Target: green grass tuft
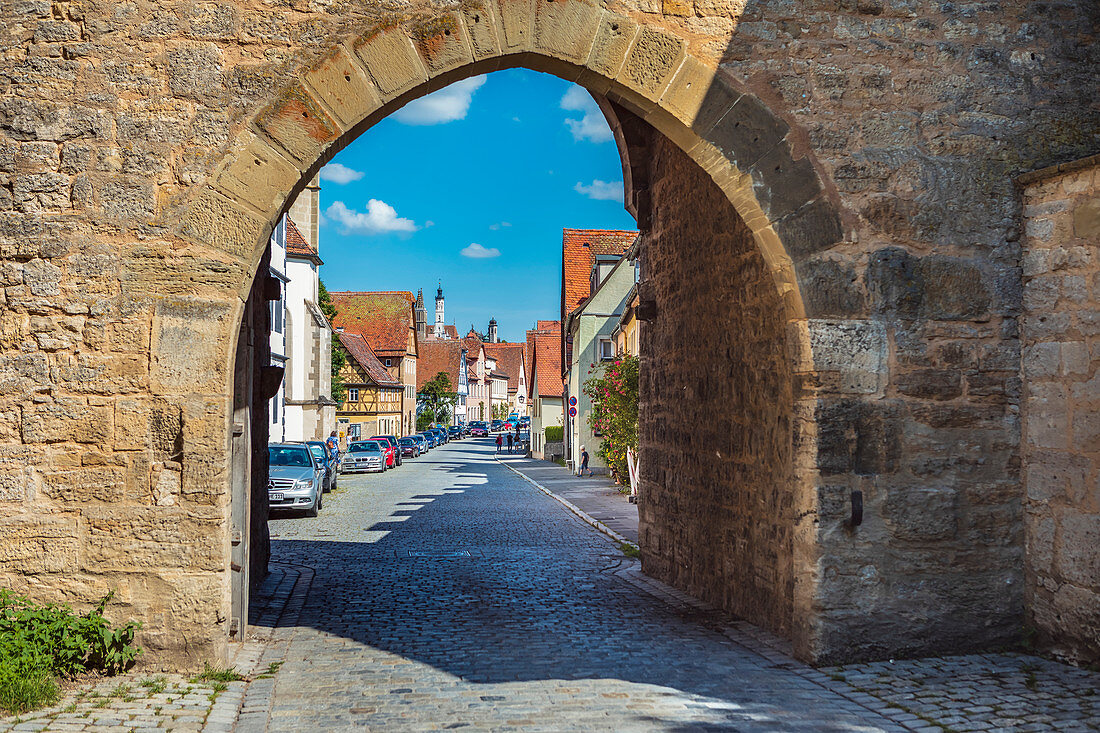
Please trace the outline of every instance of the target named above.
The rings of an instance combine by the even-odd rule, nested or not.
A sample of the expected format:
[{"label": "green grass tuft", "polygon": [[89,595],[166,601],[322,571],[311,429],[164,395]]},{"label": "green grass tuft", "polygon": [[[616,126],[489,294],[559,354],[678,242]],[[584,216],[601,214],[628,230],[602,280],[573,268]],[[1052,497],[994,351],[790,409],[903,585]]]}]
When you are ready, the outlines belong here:
[{"label": "green grass tuft", "polygon": [[190,682],[194,684],[202,682],[230,682],[243,680],[244,677],[231,668],[222,668],[212,667],[209,663],[205,663],[203,672],[190,678]]}]

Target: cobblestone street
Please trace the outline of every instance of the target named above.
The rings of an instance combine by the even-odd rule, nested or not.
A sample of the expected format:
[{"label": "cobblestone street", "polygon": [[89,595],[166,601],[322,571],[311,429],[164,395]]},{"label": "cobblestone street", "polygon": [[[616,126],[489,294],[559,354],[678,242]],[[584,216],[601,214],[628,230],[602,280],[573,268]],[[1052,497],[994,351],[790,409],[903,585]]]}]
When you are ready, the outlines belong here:
[{"label": "cobblestone street", "polygon": [[327,497],[320,519],[278,518],[271,523],[278,593],[292,596],[259,665],[282,664],[275,678],[251,685],[237,726],[239,731],[332,730],[365,727],[372,730],[759,730],[1096,730],[1100,675],[1032,658],[1002,655],[811,670],[784,655],[781,643],[748,626],[737,624],[644,577],[616,544],[495,460],[488,444],[469,440],[445,446],[384,475],[342,476],[340,488]]}]

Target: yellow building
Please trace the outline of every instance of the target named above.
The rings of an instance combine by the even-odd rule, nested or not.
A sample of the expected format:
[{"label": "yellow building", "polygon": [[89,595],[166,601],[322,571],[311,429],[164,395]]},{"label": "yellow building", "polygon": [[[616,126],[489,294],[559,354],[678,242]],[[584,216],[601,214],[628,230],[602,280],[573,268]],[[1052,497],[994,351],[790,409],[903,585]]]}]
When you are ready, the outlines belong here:
[{"label": "yellow building", "polygon": [[637,318],[636,311],[639,301],[636,283],[628,294],[625,308],[616,327],[612,332],[612,337],[616,354],[639,356],[639,347],[638,340],[639,322]]},{"label": "yellow building", "polygon": [[379,435],[401,435],[403,384],[401,380],[392,376],[360,334],[338,333],[338,337],[347,358],[341,374],[346,390],[344,399],[337,408],[337,431],[342,446],[346,446],[347,442]]}]

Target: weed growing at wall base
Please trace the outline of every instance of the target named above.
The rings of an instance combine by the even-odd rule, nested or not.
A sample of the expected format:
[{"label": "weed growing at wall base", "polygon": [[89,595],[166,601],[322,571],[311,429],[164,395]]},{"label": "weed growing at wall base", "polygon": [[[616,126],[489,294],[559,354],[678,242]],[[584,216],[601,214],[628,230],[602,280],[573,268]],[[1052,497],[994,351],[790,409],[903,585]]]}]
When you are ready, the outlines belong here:
[{"label": "weed growing at wall base", "polygon": [[14,714],[55,702],[60,694],[56,677],[71,677],[91,670],[115,674],[130,668],[140,651],[132,642],[139,624],[132,622],[114,629],[102,614],[114,593],[108,593],[88,614],[76,616],[67,605],[40,605],[4,589],[0,589],[0,709]]}]

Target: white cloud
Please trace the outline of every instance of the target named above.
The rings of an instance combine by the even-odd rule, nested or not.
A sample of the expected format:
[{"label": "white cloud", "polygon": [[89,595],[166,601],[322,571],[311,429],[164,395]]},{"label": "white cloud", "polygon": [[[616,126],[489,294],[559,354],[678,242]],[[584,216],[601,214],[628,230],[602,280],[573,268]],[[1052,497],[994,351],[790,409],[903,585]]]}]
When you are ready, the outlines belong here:
[{"label": "white cloud", "polygon": [[479,259],[482,258],[492,258],[500,256],[500,250],[496,248],[487,248],[477,243],[472,243],[459,252],[465,257]]},{"label": "white cloud", "polygon": [[586,184],[579,182],[575,185],[574,190],[579,193],[595,200],[614,200],[623,201],[625,196],[623,182],[608,182],[598,179],[594,179],[591,184]]},{"label": "white cloud", "polygon": [[411,219],[398,217],[395,208],[384,202],[376,199],[369,199],[366,212],[359,212],[349,208],[341,201],[335,201],[325,212],[327,216],[340,224],[345,233],[380,234],[394,232],[413,232],[419,228]]},{"label": "white cloud", "polygon": [[489,225],[489,230],[496,231],[502,228],[512,227],[512,223],[504,221],[502,222],[496,223]]},{"label": "white cloud", "polygon": [[321,180],[343,185],[362,179],[365,174],[338,163],[329,163],[321,169],[320,174]]},{"label": "white cloud", "polygon": [[463,80],[409,103],[391,116],[407,125],[434,125],[460,120],[465,118],[471,104],[473,93],[485,83],[486,77],[482,75]]},{"label": "white cloud", "polygon": [[566,118],[565,123],[570,129],[576,142],[587,140],[596,143],[602,143],[612,140],[613,136],[599,107],[588,93],[581,87],[574,85],[565,93],[560,103],[562,109],[567,111],[582,112],[581,119]]}]

